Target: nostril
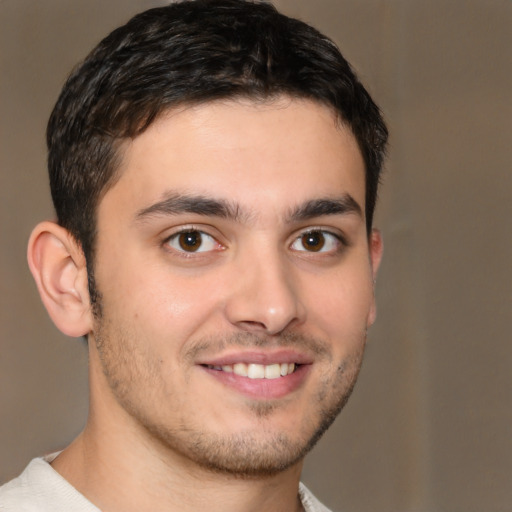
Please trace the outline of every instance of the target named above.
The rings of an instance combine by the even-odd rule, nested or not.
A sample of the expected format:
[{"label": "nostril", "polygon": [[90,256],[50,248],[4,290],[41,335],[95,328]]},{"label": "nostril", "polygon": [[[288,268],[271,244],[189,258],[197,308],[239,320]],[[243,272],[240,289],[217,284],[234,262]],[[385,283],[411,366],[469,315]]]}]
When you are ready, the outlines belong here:
[{"label": "nostril", "polygon": [[253,268],[245,280],[241,280],[240,284],[228,295],[224,307],[227,320],[239,329],[249,332],[273,335],[281,332],[297,322],[302,323],[305,318],[305,311],[295,289],[296,281],[288,282],[287,277],[282,269],[275,268],[269,263],[262,274],[259,268]]},{"label": "nostril", "polygon": [[248,320],[246,321],[239,321],[238,324],[242,329],[249,331],[264,331],[266,332],[268,330],[266,326],[263,322],[253,321]]}]

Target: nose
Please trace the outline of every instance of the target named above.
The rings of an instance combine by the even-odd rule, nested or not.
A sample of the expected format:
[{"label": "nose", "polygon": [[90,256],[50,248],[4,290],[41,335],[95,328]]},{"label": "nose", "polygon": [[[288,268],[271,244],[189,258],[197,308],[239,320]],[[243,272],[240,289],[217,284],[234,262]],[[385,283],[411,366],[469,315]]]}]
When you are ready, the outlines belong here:
[{"label": "nose", "polygon": [[306,309],[301,300],[297,279],[285,257],[267,252],[256,257],[252,255],[238,265],[233,287],[225,306],[225,310],[227,318],[231,324],[244,331],[274,335],[286,330],[290,326],[303,323],[306,315]]}]

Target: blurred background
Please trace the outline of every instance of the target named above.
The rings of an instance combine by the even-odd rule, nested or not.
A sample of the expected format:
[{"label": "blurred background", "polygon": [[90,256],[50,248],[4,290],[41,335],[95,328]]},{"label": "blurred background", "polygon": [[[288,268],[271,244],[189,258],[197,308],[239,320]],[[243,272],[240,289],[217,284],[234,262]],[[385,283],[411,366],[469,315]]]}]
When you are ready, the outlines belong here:
[{"label": "blurred background", "polygon": [[[383,110],[391,131],[391,147],[376,219],[385,239],[385,256],[377,287],[379,318],[371,330],[365,363],[353,396],[343,413],[307,460],[303,480],[332,510],[358,512],[503,512],[512,510],[512,347],[509,323],[512,319],[512,149],[512,2],[508,0],[275,0],[275,4],[287,14],[307,20],[335,40]],[[25,247],[32,226],[53,215],[46,175],[44,134],[47,118],[69,71],[108,32],[141,10],[166,3],[148,0],[0,0],[0,483],[17,475],[33,457],[62,448],[82,429],[87,412],[86,350],[82,341],[64,337],[54,328],[43,309],[25,261]]]}]

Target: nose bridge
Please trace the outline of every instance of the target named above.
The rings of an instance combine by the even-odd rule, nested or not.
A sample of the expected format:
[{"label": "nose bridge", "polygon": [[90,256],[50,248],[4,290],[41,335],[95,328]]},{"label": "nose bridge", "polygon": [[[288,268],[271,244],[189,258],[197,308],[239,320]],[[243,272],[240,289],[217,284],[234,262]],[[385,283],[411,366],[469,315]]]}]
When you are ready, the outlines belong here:
[{"label": "nose bridge", "polygon": [[226,305],[226,311],[230,322],[245,330],[258,331],[274,334],[281,332],[292,323],[303,321],[305,312],[298,294],[298,283],[294,280],[293,271],[291,264],[277,246],[262,243],[258,247],[239,255],[237,269],[236,283]]}]

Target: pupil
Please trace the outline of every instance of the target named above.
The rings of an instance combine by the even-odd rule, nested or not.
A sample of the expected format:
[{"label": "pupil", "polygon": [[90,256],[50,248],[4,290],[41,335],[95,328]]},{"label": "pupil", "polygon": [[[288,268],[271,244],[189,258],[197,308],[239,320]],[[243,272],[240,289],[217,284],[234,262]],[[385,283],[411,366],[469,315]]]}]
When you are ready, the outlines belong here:
[{"label": "pupil", "polygon": [[201,243],[201,237],[200,232],[194,231],[192,232],[181,233],[179,237],[179,243],[181,248],[187,251],[195,251],[200,247]]},{"label": "pupil", "polygon": [[323,248],[325,241],[324,235],[320,232],[310,232],[303,235],[302,239],[304,247],[309,250],[315,252],[319,251]]}]

